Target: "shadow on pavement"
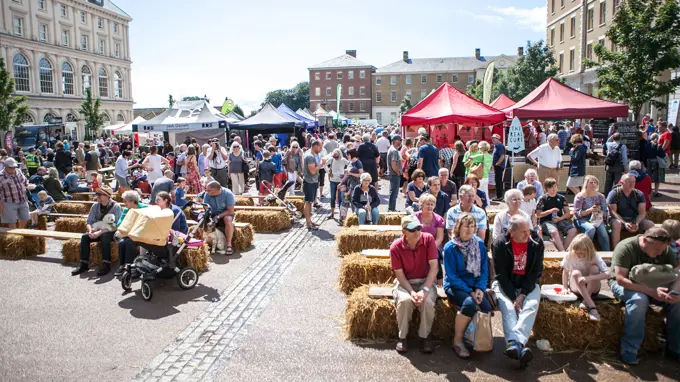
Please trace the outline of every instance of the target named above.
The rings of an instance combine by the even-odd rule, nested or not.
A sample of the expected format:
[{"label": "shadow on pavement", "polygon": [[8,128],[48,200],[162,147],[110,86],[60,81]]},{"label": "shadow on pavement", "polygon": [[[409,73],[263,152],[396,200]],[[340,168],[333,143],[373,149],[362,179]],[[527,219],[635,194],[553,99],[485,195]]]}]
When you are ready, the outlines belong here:
[{"label": "shadow on pavement", "polygon": [[133,283],[133,292],[129,292],[130,297],[123,300],[118,303],[121,308],[130,310],[130,314],[137,318],[154,320],[169,316],[181,312],[175,307],[194,301],[205,301],[214,302],[220,300],[220,295],[217,289],[206,286],[200,283],[190,290],[183,290],[178,287],[174,278],[153,283],[153,288],[154,296],[151,301],[144,301],[140,291],[141,283],[137,282]]},{"label": "shadow on pavement", "polygon": [[237,260],[242,258],[242,256],[240,252],[235,252],[231,255],[211,255],[212,260],[215,264],[222,265],[227,264],[231,261],[233,260]]}]

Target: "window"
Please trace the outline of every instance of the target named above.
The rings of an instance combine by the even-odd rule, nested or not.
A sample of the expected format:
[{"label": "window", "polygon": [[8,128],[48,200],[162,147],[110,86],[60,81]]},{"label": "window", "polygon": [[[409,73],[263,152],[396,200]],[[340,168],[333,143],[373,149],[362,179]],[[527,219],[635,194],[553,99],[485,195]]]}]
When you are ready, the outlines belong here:
[{"label": "window", "polygon": [[391,76],[390,83],[390,85],[395,85],[397,84],[397,80],[396,76]]},{"label": "window", "polygon": [[44,0],[38,0],[38,9],[43,10],[47,9],[46,8],[46,3],[45,5],[46,1]]},{"label": "window", "polygon": [[320,72],[316,72],[315,74],[314,72],[314,79],[318,81],[319,79],[320,81]]},{"label": "window", "polygon": [[24,119],[24,123],[27,124],[34,124],[35,122],[32,115],[30,114],[26,114]]},{"label": "window", "polygon": [[570,22],[570,36],[571,38],[575,38],[576,30],[576,17],[574,16],[572,16]]},{"label": "window", "polygon": [[552,28],[550,30],[550,45],[553,46],[554,46],[555,40],[555,30],[556,29]]},{"label": "window", "polygon": [[574,70],[575,58],[575,50],[573,49],[570,50],[569,61],[569,70],[570,72]]},{"label": "window", "polygon": [[83,66],[81,69],[81,73],[83,88],[83,95],[85,95],[87,89],[91,89],[91,72],[88,66]]},{"label": "window", "polygon": [[407,91],[406,94],[405,98],[408,98],[409,100],[412,99],[412,93],[411,91]]},{"label": "window", "polygon": [[554,14],[555,12],[555,0],[551,0],[551,14]]},{"label": "window", "polygon": [[397,114],[396,112],[391,112],[390,115],[391,120],[390,123],[394,123],[396,122]]},{"label": "window", "polygon": [[106,122],[110,122],[111,120],[109,115],[106,112],[102,114],[103,121],[106,123]]},{"label": "window", "polygon": [[619,9],[620,7],[620,0],[614,0],[613,5],[613,13],[611,14],[615,15]]},{"label": "window", "polygon": [[467,79],[468,84],[470,84],[474,83],[475,77],[474,79],[474,74],[468,74],[468,81]]},{"label": "window", "polygon": [[114,21],[113,26],[113,32],[117,34],[118,32],[118,23],[115,23]]},{"label": "window", "polygon": [[397,93],[396,91],[392,91],[391,94],[391,102],[393,102],[393,103],[397,101]]},{"label": "window", "polygon": [[613,52],[617,52],[617,47],[614,41],[611,41],[611,49],[609,49]]},{"label": "window", "polygon": [[29,68],[28,61],[23,55],[18,53],[14,56],[13,60],[13,64],[15,83],[15,87],[17,91],[24,92],[30,92]]},{"label": "window", "polygon": [[320,88],[321,87],[316,87],[315,90],[315,96],[319,97],[321,93]]},{"label": "window", "polygon": [[376,92],[376,103],[381,103],[382,101],[382,97],[381,92]]},{"label": "window", "polygon": [[560,0],[560,4],[561,8],[564,8],[565,6],[565,0]]},{"label": "window", "polygon": [[325,95],[326,93],[326,96],[331,96],[331,89],[332,88],[328,87],[326,89]]},{"label": "window", "polygon": [[365,71],[363,70],[359,72],[360,78],[360,79],[364,79],[365,77]]},{"label": "window", "polygon": [[342,80],[343,76],[343,73],[339,71],[338,73],[337,71],[337,78],[338,80]]},{"label": "window", "polygon": [[81,36],[81,50],[88,50],[88,36]]},{"label": "window", "polygon": [[102,18],[98,16],[97,19],[97,25],[99,29],[102,29],[103,27],[103,23]]},{"label": "window", "polygon": [[452,75],[452,83],[458,83],[458,76],[456,75]]},{"label": "window", "polygon": [[48,29],[46,24],[40,23],[39,30],[39,38],[41,42],[47,42],[48,38]]},{"label": "window", "polygon": [[62,91],[64,95],[74,95],[74,78],[72,66],[68,62],[64,61],[62,65]]},{"label": "window", "polygon": [[326,72],[326,80],[331,80],[331,72]]},{"label": "window", "polygon": [[348,95],[353,96],[354,94],[354,87],[350,86],[348,89]]},{"label": "window", "polygon": [[436,77],[436,82],[438,83],[442,83],[442,76],[441,74],[437,74]]},{"label": "window", "polygon": [[376,80],[376,85],[381,85],[382,83],[381,77],[377,77],[375,78]]},{"label": "window", "polygon": [[100,97],[108,97],[108,76],[106,70],[102,67],[99,71],[98,75],[99,89],[99,93]]},{"label": "window", "polygon": [[560,73],[564,73],[563,66],[564,68],[564,53],[560,53],[559,56],[559,60],[558,64]]},{"label": "window", "polygon": [[54,83],[53,74],[53,68],[50,62],[46,58],[42,58],[39,63],[40,70],[39,74],[40,80],[40,89],[42,93],[54,93],[53,81]]},{"label": "window", "polygon": [[78,122],[78,118],[73,114],[72,113],[68,113],[66,117],[66,122]]},{"label": "window", "polygon": [[354,80],[354,72],[352,71],[348,71],[348,79],[352,80],[353,78]]},{"label": "window", "polygon": [[410,85],[412,84],[412,76],[410,75],[406,75],[405,78],[405,84]]},{"label": "window", "polygon": [[420,79],[421,84],[426,84],[427,82],[427,76],[425,75],[421,75],[421,81]]},{"label": "window", "polygon": [[360,105],[360,112],[364,112],[366,111],[365,107],[365,103],[363,102],[361,102]]},{"label": "window", "polygon": [[[598,44],[602,45],[604,48],[605,44],[605,38],[603,37],[599,39]],[[598,62],[601,62],[601,59],[599,55],[596,57],[596,61]]]},{"label": "window", "polygon": [[65,5],[60,5],[60,13],[62,18],[67,18],[67,10]]},{"label": "window", "polygon": [[366,94],[366,90],[364,86],[361,86],[360,89],[360,94],[361,96],[365,96]]},{"label": "window", "polygon": [[599,10],[599,25],[604,25],[606,22],[606,3],[605,1],[601,1],[599,5],[600,9]]},{"label": "window", "polygon": [[376,119],[379,124],[383,123],[382,122],[382,113],[380,112],[376,112]]},{"label": "window", "polygon": [[15,16],[13,20],[13,24],[14,34],[18,36],[23,36],[24,34],[24,19],[21,17]]},{"label": "window", "polygon": [[81,23],[85,24],[86,22],[86,16],[85,12],[81,11],[80,13],[80,17]]},{"label": "window", "polygon": [[49,112],[44,116],[43,121],[46,123],[53,123],[53,121],[57,118],[55,114]]},{"label": "window", "polygon": [[421,101],[426,98],[427,94],[427,92],[425,91],[421,91],[420,95],[420,99]]},{"label": "window", "polygon": [[105,54],[104,53],[105,44],[103,39],[100,39],[99,42],[99,46],[98,53],[101,55]]},{"label": "window", "polygon": [[114,56],[117,58],[120,58],[120,44],[116,43],[115,46],[114,52]]},{"label": "window", "polygon": [[561,23],[559,28],[560,42],[564,42],[565,28],[565,24],[563,23]]},{"label": "window", "polygon": [[114,97],[117,98],[123,98],[123,80],[121,75],[118,71],[114,71]]},{"label": "window", "polygon": [[125,122],[125,119],[123,115],[122,114],[118,114],[116,118],[117,122]]},{"label": "window", "polygon": [[62,32],[62,42],[61,40],[62,46],[67,47],[70,45],[70,35],[69,31],[65,30],[63,31]]},{"label": "window", "polygon": [[349,103],[349,112],[354,112],[354,103]]},{"label": "window", "polygon": [[587,11],[587,30],[589,31],[593,29],[594,25],[594,8],[589,8]]},{"label": "window", "polygon": [[593,45],[592,43],[588,43],[586,47],[586,58],[590,60],[592,60],[593,52]]}]

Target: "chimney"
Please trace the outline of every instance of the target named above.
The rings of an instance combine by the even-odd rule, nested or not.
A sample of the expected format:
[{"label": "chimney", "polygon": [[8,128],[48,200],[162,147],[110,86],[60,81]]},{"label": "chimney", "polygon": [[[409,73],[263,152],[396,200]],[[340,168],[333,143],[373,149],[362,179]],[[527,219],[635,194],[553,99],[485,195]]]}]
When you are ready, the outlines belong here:
[{"label": "chimney", "polygon": [[346,50],[346,54],[351,56],[355,58],[356,58],[356,50]]},{"label": "chimney", "polygon": [[407,63],[409,62],[409,55],[408,51],[403,51],[403,61]]},{"label": "chimney", "polygon": [[524,55],[524,48],[522,47],[518,47],[517,51],[517,55],[521,57],[522,56]]},{"label": "chimney", "polygon": [[481,56],[481,50],[480,48],[476,48],[475,51],[475,58],[479,60],[480,60]]}]

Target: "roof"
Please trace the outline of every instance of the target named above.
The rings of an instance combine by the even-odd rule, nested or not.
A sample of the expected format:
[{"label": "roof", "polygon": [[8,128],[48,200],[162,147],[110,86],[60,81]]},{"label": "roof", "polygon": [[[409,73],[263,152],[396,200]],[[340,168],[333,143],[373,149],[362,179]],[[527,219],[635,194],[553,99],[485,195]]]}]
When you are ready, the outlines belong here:
[{"label": "roof", "polygon": [[495,100],[490,103],[490,106],[495,108],[496,109],[500,110],[514,105],[515,103],[513,100],[503,94],[500,94]]},{"label": "roof", "polygon": [[276,109],[268,102],[257,114],[242,121],[231,124],[230,129],[255,131],[263,133],[287,133],[294,132],[296,127],[303,127],[304,123],[301,121],[285,114]]},{"label": "roof", "polygon": [[460,72],[467,72],[486,68],[488,64],[502,57],[512,60],[517,60],[517,56],[498,55],[500,56],[483,56],[478,59],[475,57],[454,57],[432,58],[419,58],[409,59],[408,63],[402,60],[397,61],[377,69],[375,73],[405,73]]},{"label": "roof", "polygon": [[129,15],[119,7],[110,0],[105,0],[103,3],[103,8],[119,15],[126,18],[132,19],[130,15]]},{"label": "roof", "polygon": [[326,69],[337,68],[360,67],[372,67],[372,65],[366,63],[354,57],[347,54],[345,54],[329,60],[312,66],[307,69]]}]

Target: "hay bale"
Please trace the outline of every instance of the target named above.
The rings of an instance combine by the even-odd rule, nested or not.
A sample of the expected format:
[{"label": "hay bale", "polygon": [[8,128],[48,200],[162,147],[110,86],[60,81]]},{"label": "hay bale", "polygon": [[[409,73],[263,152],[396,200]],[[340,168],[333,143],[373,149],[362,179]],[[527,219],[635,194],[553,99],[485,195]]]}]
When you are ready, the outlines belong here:
[{"label": "hay bale", "polygon": [[80,233],[82,234],[87,232],[87,218],[58,218],[55,223],[55,231],[63,232]]},{"label": "hay bale", "polygon": [[73,214],[89,214],[91,208],[91,204],[71,203],[65,203],[59,202],[55,204],[55,208],[58,213]]},{"label": "hay bale", "polygon": [[185,248],[180,255],[178,261],[178,265],[180,268],[188,266],[192,266],[199,272],[203,272],[209,269],[210,254],[208,246],[205,242],[200,248],[193,249]]},{"label": "hay bale", "polygon": [[[298,211],[302,213],[304,210],[304,200],[302,199],[292,199],[286,198],[286,200],[292,203]],[[265,201],[267,200],[263,201],[262,205],[267,206],[285,206],[285,205],[277,200]]]},{"label": "hay bale", "polygon": [[248,249],[251,245],[253,241],[254,236],[254,232],[252,224],[247,224],[243,227],[235,227],[234,232],[232,238],[232,249],[235,251],[244,251]]},{"label": "hay bale", "polygon": [[[606,349],[617,350],[623,333],[624,315],[624,307],[618,303],[608,302],[595,302],[602,319],[598,322],[589,321],[587,312],[579,308],[574,304],[559,304],[554,302],[543,300],[540,305],[533,330],[534,339],[548,339],[555,351],[580,350],[602,350]],[[661,350],[662,343],[658,335],[664,331],[664,315],[659,311],[651,308],[647,315],[645,329],[645,338],[641,348],[642,352],[656,352]]]},{"label": "hay bale", "polygon": [[[73,196],[72,197],[72,200],[77,201],[90,201],[94,200],[94,196],[86,193],[73,193],[69,195]],[[119,194],[114,194],[114,199],[117,195]]]},{"label": "hay bale", "polygon": [[[378,225],[401,225],[401,218],[406,214],[401,214],[397,215],[393,214],[388,215],[384,215],[380,214]],[[354,213],[349,213],[345,221],[344,225],[345,227],[358,226],[359,224],[358,220],[358,216]]]},{"label": "hay bale", "polygon": [[401,232],[399,231],[378,232],[372,231],[359,231],[358,227],[347,227],[342,230],[335,238],[337,242],[339,251],[342,256],[348,255],[353,252],[359,252],[364,249],[389,249],[389,248],[393,241],[401,236]]},{"label": "hay bale", "polygon": [[249,198],[241,197],[237,196],[236,198],[235,196],[235,205],[238,206],[254,206],[255,204],[253,198]]},{"label": "hay bale", "polygon": [[[365,285],[354,290],[347,300],[345,315],[345,328],[349,339],[360,339],[385,340],[396,339],[398,335],[398,328],[396,320],[396,306],[393,300],[389,298],[383,298],[375,299],[368,296],[369,288],[375,286],[391,286],[389,285]],[[436,304],[436,311],[431,334],[433,338],[446,339],[453,337],[456,310],[452,308],[447,300],[439,299]],[[417,337],[419,321],[419,310],[415,308],[409,330],[409,337]]]},{"label": "hay bale", "polygon": [[539,285],[554,284],[562,284],[562,273],[563,269],[560,265],[561,260],[544,260],[543,265],[543,270],[542,275],[539,281]]},{"label": "hay bale", "polygon": [[41,230],[46,230],[47,228],[47,216],[45,215],[39,215],[38,220],[38,224],[36,228],[34,229]]},{"label": "hay bale", "polygon": [[339,289],[346,294],[350,294],[355,289],[362,285],[371,284],[378,284],[389,283],[393,278],[393,272],[391,267],[391,263],[389,259],[370,259],[358,253],[354,253],[344,257],[339,272]]},{"label": "hay bale", "polygon": [[[62,253],[63,263],[76,263],[80,262],[80,239],[71,239],[63,242]],[[99,242],[90,243],[90,259],[89,263],[90,267],[100,267],[102,264],[102,254],[100,244]],[[111,263],[118,261],[118,243],[114,241],[111,244]]]},{"label": "hay bale", "polygon": [[4,259],[15,260],[22,259],[27,257],[26,251],[24,243],[24,237],[20,235],[12,234],[2,234],[0,237],[0,248],[3,248],[0,252],[0,257]]},{"label": "hay bale", "polygon": [[235,213],[235,221],[238,222],[251,224],[255,232],[278,232],[290,228],[292,225],[288,211],[256,210],[241,211],[237,210]]},{"label": "hay bale", "polygon": [[25,256],[35,256],[46,253],[46,239],[43,237],[31,237],[25,236],[23,241],[25,253]]}]

